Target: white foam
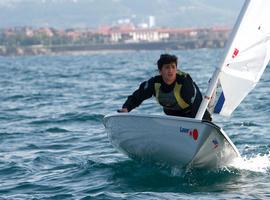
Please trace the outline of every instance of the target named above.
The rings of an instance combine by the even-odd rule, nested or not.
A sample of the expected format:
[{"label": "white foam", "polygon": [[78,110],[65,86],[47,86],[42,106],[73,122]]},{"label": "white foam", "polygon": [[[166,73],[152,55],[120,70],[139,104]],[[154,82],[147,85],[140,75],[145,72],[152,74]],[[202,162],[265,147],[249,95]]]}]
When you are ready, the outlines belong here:
[{"label": "white foam", "polygon": [[252,157],[244,157],[235,159],[231,165],[231,166],[241,170],[247,170],[251,171],[258,172],[266,173],[270,168],[270,154],[264,154],[266,155],[257,154],[259,155],[255,155]]}]

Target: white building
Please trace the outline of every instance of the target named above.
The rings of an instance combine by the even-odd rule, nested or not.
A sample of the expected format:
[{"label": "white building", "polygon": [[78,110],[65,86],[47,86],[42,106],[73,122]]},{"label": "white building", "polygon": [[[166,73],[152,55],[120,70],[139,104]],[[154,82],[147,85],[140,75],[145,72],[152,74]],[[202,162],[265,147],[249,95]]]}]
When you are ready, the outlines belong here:
[{"label": "white building", "polygon": [[149,16],[149,28],[151,28],[155,27],[156,23],[155,25],[155,17],[153,16]]}]

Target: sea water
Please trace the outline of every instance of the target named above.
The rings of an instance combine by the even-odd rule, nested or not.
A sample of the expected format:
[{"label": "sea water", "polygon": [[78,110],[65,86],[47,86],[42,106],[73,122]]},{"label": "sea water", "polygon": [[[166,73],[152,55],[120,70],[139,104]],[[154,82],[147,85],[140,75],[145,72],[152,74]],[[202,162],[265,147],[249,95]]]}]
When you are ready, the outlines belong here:
[{"label": "sea water", "polygon": [[[114,113],[122,106],[127,96],[139,87],[139,83],[157,74],[156,60],[163,51],[130,51],[128,52],[103,52],[84,55],[60,55],[50,56],[0,57],[0,199],[270,199],[270,127],[269,123],[270,111],[270,70],[268,66],[257,86],[239,106],[230,118],[225,118],[218,116],[213,116],[215,122],[224,129],[241,153],[242,159],[237,160],[229,167],[213,170],[205,170],[195,169],[185,170],[145,165],[132,160],[120,153],[110,144],[102,122],[104,115]],[[183,51],[168,51],[179,56],[179,68],[191,75],[204,93],[212,73],[222,57],[223,49],[200,49]],[[153,98],[146,101],[132,113],[157,114],[163,115],[162,111]]]}]

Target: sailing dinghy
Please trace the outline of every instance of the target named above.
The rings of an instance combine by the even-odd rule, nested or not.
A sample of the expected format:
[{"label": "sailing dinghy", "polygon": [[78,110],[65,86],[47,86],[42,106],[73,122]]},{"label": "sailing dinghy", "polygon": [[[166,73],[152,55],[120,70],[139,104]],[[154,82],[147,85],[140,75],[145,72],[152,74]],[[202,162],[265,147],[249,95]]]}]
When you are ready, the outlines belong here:
[{"label": "sailing dinghy", "polygon": [[228,165],[236,158],[240,157],[238,150],[222,128],[211,122],[203,121],[202,117],[217,86],[221,86],[221,93],[214,105],[214,112],[226,116],[230,116],[247,94],[255,87],[268,63],[270,58],[270,0],[246,0],[240,13],[226,46],[226,50],[223,58],[213,74],[210,83],[195,119],[170,116],[146,115],[140,115],[124,113],[108,115],[104,117],[104,124],[110,140],[115,147],[133,159],[167,165],[180,167],[215,168]]}]

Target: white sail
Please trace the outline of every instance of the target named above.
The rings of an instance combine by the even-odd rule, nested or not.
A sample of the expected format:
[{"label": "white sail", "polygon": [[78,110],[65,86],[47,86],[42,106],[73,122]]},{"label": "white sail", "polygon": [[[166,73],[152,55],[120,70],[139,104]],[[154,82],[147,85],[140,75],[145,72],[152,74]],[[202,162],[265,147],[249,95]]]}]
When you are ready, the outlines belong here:
[{"label": "white sail", "polygon": [[270,0],[247,0],[240,15],[233,34],[233,38],[231,38],[231,42],[227,50],[222,66],[220,66],[219,82],[221,85],[222,92],[214,108],[214,112],[228,117],[237,107],[245,97],[256,85],[262,75],[265,68],[269,62],[270,56]]}]

